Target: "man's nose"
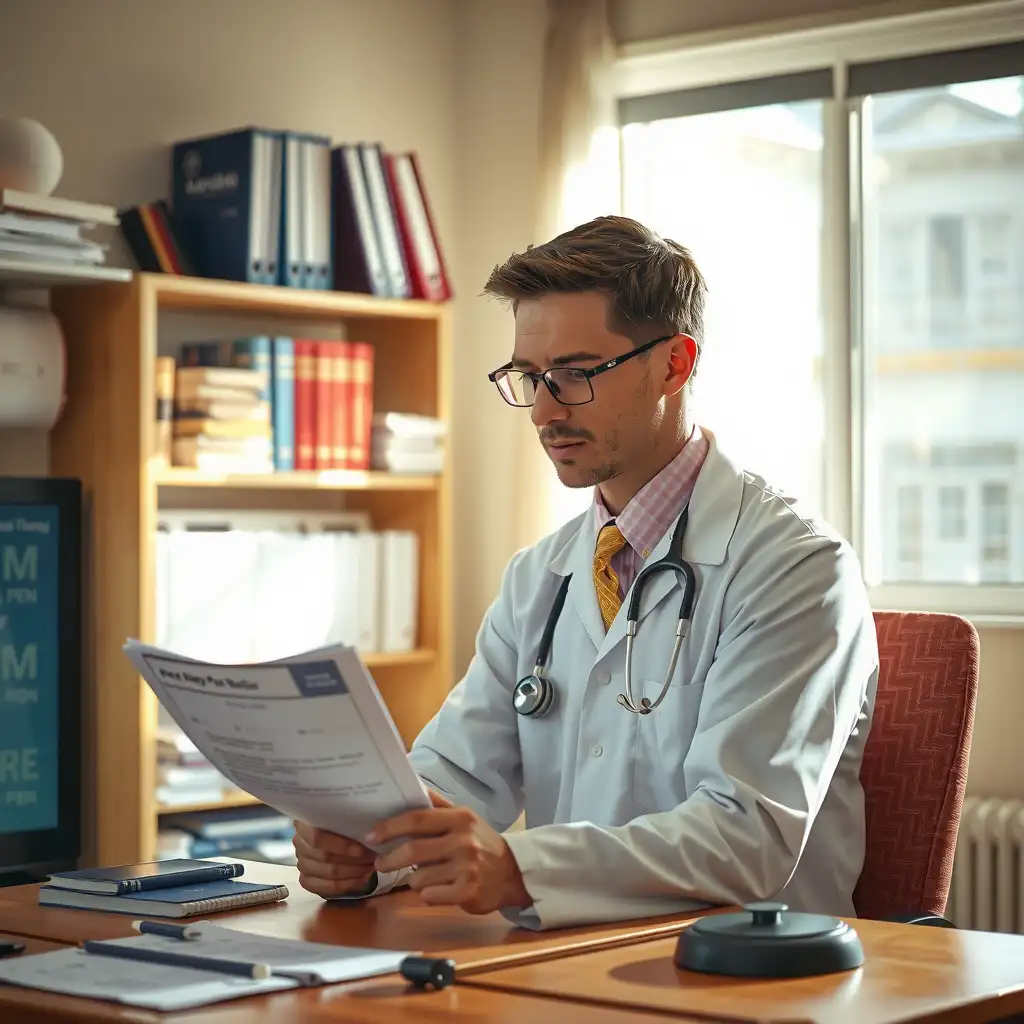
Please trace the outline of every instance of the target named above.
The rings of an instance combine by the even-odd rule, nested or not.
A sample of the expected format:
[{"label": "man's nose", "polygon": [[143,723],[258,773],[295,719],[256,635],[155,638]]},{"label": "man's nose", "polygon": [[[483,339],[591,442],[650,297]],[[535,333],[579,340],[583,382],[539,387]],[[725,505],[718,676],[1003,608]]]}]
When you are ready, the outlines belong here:
[{"label": "man's nose", "polygon": [[555,422],[563,421],[568,417],[569,409],[554,398],[546,384],[541,381],[537,388],[533,405],[531,409],[531,417],[535,426],[542,427]]}]

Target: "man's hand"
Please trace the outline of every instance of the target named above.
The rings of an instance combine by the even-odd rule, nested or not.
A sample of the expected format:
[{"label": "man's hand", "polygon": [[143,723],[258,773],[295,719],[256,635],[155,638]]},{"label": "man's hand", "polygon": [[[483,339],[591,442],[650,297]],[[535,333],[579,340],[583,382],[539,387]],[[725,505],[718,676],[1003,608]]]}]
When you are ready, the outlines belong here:
[{"label": "man's hand", "polygon": [[455,905],[470,913],[483,914],[505,907],[528,907],[533,902],[524,885],[517,863],[504,839],[469,808],[456,807],[431,789],[433,808],[406,812],[379,824],[366,839],[375,844],[397,839],[405,840],[377,859],[376,869],[381,872],[416,866],[407,881],[409,887],[419,892],[425,903],[437,905]]},{"label": "man's hand", "polygon": [[374,852],[360,843],[296,820],[293,844],[296,852],[299,881],[304,889],[328,899],[361,894],[368,888],[374,875]]}]

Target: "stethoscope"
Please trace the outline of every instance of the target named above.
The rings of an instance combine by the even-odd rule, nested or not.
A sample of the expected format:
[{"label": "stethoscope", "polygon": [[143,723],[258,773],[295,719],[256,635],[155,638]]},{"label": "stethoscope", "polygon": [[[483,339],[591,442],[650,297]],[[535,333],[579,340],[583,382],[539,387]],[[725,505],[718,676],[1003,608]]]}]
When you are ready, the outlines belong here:
[{"label": "stethoscope", "polygon": [[[693,568],[681,555],[688,518],[688,510],[684,509],[675,526],[667,554],[661,559],[643,568],[638,574],[631,588],[627,616],[625,683],[626,693],[617,695],[618,703],[632,713],[646,715],[658,707],[668,692],[683,641],[691,618],[696,589],[696,577]],[[669,571],[683,575],[683,590],[675,641],[668,670],[659,695],[653,703],[646,696],[637,704],[633,698],[631,673],[632,653],[643,590],[654,574]],[[518,714],[528,717],[543,717],[553,704],[555,694],[553,685],[544,672],[550,653],[555,628],[563,606],[571,578],[571,573],[563,578],[545,624],[532,672],[518,682],[513,692],[513,705]]]}]

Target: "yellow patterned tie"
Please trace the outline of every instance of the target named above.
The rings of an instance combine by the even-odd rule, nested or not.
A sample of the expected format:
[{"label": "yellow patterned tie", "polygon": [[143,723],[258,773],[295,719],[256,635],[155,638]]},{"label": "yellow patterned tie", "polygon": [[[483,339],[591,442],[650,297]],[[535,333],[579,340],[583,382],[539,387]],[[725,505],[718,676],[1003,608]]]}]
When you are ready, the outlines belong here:
[{"label": "yellow patterned tie", "polygon": [[598,538],[593,567],[594,584],[605,628],[607,630],[614,619],[621,604],[618,579],[610,564],[611,559],[619,552],[626,542],[615,523],[611,522],[602,528]]}]

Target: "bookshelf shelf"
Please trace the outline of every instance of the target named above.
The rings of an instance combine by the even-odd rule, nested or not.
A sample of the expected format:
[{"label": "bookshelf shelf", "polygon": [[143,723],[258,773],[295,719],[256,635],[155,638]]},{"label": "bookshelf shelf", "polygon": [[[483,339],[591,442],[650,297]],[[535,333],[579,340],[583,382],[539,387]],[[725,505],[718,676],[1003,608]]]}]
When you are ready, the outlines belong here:
[{"label": "bookshelf shelf", "polygon": [[155,297],[161,308],[195,312],[216,313],[272,314],[307,320],[342,319],[374,319],[388,321],[416,320],[435,322],[443,306],[428,301],[386,298],[344,292],[307,290],[273,285],[259,285],[164,274],[139,274],[143,288]]},{"label": "bookshelf shelf", "polygon": [[167,805],[157,804],[157,812],[161,815],[181,814],[225,810],[240,807],[259,806],[260,802],[248,793],[238,792],[225,795],[221,799],[184,804]]},{"label": "bookshelf shelf", "polygon": [[[363,656],[407,745],[440,706],[451,684],[451,465],[437,476],[341,471],[255,475],[225,475],[162,467],[155,459],[156,364],[161,313],[172,311],[224,314],[226,332],[234,331],[231,316],[251,329],[253,322],[281,320],[339,325],[347,337],[367,342],[374,347],[373,408],[450,419],[451,313],[445,304],[140,273],[125,281],[58,286],[51,291],[51,306],[67,338],[67,404],[51,435],[51,474],[81,479],[89,509],[86,545],[90,553],[85,595],[90,614],[86,690],[85,839],[82,866],[140,861],[155,858],[160,817],[184,808],[160,806],[156,799],[156,699],[121,650],[127,637],[156,642],[156,527],[162,507],[344,508],[368,513],[374,529],[414,530],[419,538],[417,649],[406,652],[376,652]],[[246,794],[231,794],[236,807],[255,802]]]},{"label": "bookshelf shelf", "polygon": [[406,652],[386,652],[363,654],[362,656],[369,669],[396,668],[429,664],[435,660],[438,652],[427,648],[421,648]]},{"label": "bookshelf shelf", "polygon": [[158,487],[183,487],[304,490],[406,491],[436,491],[443,482],[439,476],[424,476],[355,471],[291,472],[257,475],[219,474],[203,473],[194,470],[171,468],[154,472],[154,481]]}]

